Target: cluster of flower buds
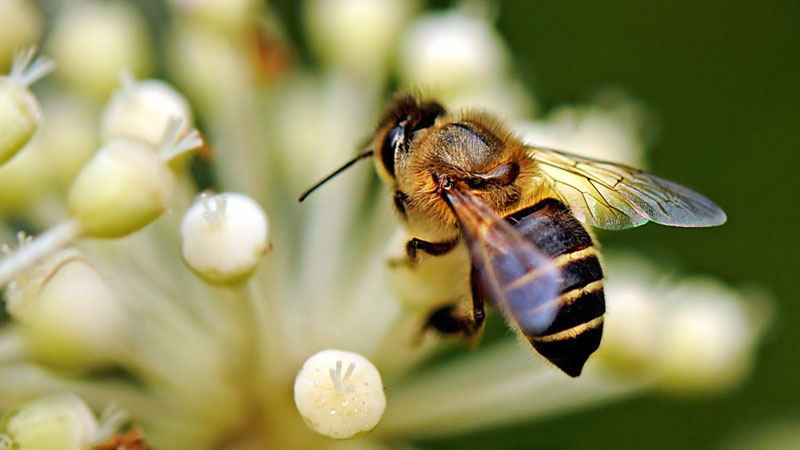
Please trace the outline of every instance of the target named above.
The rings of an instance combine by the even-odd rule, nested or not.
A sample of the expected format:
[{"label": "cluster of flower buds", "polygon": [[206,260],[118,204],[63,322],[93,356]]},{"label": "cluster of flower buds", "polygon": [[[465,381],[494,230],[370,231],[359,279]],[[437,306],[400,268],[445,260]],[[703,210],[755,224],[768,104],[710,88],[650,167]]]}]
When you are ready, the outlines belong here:
[{"label": "cluster of flower buds", "polygon": [[613,255],[606,260],[611,273],[624,274],[608,280],[606,287],[609,313],[607,317],[603,344],[598,352],[598,358],[623,372],[653,381],[668,390],[683,391],[712,392],[725,390],[741,382],[749,372],[754,360],[754,345],[769,319],[767,304],[756,295],[748,295],[733,289],[712,278],[699,276],[677,280],[663,273],[663,269],[632,255]]}]

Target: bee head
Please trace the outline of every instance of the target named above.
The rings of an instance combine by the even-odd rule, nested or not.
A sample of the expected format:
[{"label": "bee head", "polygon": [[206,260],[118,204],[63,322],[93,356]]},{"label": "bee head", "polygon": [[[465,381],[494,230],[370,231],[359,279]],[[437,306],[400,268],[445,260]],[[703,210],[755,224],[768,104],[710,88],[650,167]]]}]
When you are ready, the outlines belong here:
[{"label": "bee head", "polygon": [[374,147],[377,153],[377,165],[385,174],[394,179],[396,175],[396,168],[399,162],[407,157],[410,151],[410,145],[417,131],[433,126],[437,118],[445,114],[445,109],[438,103],[431,101],[421,101],[409,95],[402,95],[397,97],[386,110],[377,128],[376,139]]}]

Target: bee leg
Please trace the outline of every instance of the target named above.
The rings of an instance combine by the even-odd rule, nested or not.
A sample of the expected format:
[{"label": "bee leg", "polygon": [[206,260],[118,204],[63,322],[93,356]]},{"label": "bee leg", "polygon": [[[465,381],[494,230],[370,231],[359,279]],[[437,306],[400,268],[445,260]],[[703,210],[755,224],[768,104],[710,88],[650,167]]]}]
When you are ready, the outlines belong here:
[{"label": "bee leg", "polygon": [[433,256],[438,256],[446,254],[454,248],[458,242],[457,240],[442,242],[441,243],[425,241],[417,238],[413,238],[406,243],[406,251],[410,265],[415,265],[419,258],[419,252],[423,252]]},{"label": "bee leg", "polygon": [[476,271],[475,265],[471,267],[470,282],[473,306],[472,311],[472,332],[469,343],[471,347],[476,346],[482,335],[485,316],[485,312],[484,293],[478,281],[480,277]]},{"label": "bee leg", "polygon": [[433,329],[439,333],[445,335],[453,335],[460,334],[468,339],[468,344],[471,348],[479,341],[483,329],[482,325],[483,319],[480,319],[480,323],[475,321],[474,314],[466,314],[456,305],[447,305],[436,310],[430,315],[425,325],[424,329]]},{"label": "bee leg", "polygon": [[405,245],[406,258],[398,258],[390,259],[388,263],[390,267],[414,267],[420,258],[420,251],[433,256],[439,256],[447,253],[457,245],[458,240],[447,241],[443,242],[429,242],[416,238],[412,238]]},{"label": "bee leg", "polygon": [[468,338],[470,348],[474,347],[480,339],[482,334],[485,316],[485,306],[483,293],[481,288],[475,268],[473,266],[470,280],[472,295],[472,309],[471,314],[466,314],[458,308],[455,304],[442,307],[432,313],[427,322],[425,328],[432,328],[443,334],[461,334]]}]

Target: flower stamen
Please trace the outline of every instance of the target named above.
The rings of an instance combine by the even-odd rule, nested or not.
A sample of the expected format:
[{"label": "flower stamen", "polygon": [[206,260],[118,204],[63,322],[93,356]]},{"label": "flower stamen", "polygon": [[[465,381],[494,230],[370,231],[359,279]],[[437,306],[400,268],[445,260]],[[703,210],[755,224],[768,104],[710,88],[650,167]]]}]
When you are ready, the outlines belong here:
[{"label": "flower stamen", "polygon": [[10,72],[9,77],[17,81],[24,86],[30,86],[40,79],[47,75],[52,69],[54,65],[52,61],[47,58],[40,56],[34,59],[37,50],[36,46],[31,46],[17,53]]},{"label": "flower stamen", "polygon": [[355,385],[349,384],[345,387],[344,387],[348,382],[355,368],[355,363],[350,363],[344,377],[341,376],[342,366],[343,364],[341,360],[336,360],[336,369],[329,369],[330,376],[337,391],[341,393],[351,393],[355,391]]},{"label": "flower stamen", "polygon": [[174,159],[182,154],[200,147],[203,145],[203,141],[196,129],[192,129],[185,136],[178,138],[179,134],[184,122],[183,118],[173,117],[169,122],[163,138],[159,146],[159,154],[163,161],[168,162]]},{"label": "flower stamen", "polygon": [[218,224],[223,222],[226,218],[227,196],[220,194],[216,194],[209,192],[205,192],[200,195],[200,200],[204,210],[202,217],[210,224]]}]

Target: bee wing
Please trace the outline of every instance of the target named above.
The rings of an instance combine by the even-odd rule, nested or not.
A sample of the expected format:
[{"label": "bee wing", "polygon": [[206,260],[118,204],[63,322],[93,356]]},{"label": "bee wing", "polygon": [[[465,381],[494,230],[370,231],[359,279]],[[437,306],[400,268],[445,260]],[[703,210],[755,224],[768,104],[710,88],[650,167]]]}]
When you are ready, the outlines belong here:
[{"label": "bee wing", "polygon": [[443,190],[443,195],[457,218],[482,288],[501,311],[518,324],[525,334],[532,335],[544,332],[554,320],[558,310],[553,300],[558,296],[562,280],[561,270],[553,264],[552,260],[529,241],[525,239],[507,222],[492,211],[474,194],[454,188]]},{"label": "bee wing", "polygon": [[554,189],[562,196],[578,219],[592,226],[610,229],[620,229],[638,226],[650,221],[665,225],[681,227],[706,227],[720,225],[726,221],[726,214],[709,199],[681,185],[628,166],[540,147],[530,147],[529,154],[538,163],[541,170],[553,183]]}]

